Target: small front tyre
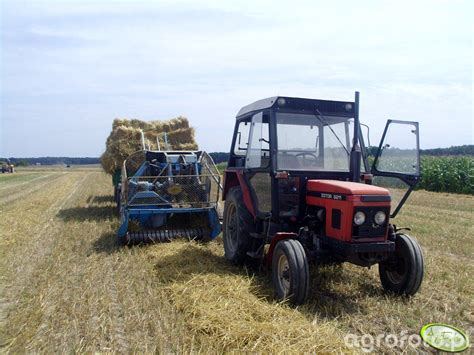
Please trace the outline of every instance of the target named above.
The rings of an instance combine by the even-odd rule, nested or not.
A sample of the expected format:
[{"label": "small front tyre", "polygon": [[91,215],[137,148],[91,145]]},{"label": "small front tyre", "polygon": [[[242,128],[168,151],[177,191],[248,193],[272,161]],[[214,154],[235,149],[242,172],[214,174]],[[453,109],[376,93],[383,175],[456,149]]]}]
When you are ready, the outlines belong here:
[{"label": "small front tyre", "polygon": [[415,239],[405,234],[398,234],[396,238],[396,249],[394,255],[382,263],[379,263],[379,273],[381,282],[384,289],[395,294],[409,296],[414,295],[418,290],[422,282],[424,270],[424,262],[421,247]]},{"label": "small front tyre", "polygon": [[309,288],[309,269],[306,254],[303,247],[300,242],[296,240],[289,239],[278,242],[273,253],[272,262],[272,278],[278,300],[287,300],[294,305],[299,305],[304,303],[307,299]]}]

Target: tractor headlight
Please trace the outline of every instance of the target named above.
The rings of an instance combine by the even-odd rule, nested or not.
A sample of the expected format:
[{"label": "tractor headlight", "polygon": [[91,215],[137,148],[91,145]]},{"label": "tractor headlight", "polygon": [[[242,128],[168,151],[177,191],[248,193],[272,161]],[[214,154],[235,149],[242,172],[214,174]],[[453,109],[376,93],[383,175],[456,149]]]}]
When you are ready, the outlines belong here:
[{"label": "tractor headlight", "polygon": [[353,220],[356,225],[362,225],[365,221],[366,217],[364,212],[360,211],[359,211],[355,213],[354,216]]},{"label": "tractor headlight", "polygon": [[374,221],[377,225],[381,225],[385,223],[386,219],[386,213],[382,211],[378,211],[375,215],[374,217]]}]

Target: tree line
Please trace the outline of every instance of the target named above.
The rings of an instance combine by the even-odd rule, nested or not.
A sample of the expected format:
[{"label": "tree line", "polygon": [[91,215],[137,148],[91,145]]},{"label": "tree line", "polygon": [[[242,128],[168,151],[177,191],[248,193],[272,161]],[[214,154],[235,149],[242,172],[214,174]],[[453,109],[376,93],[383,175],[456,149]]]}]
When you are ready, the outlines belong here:
[{"label": "tree line", "polygon": [[[56,165],[60,164],[69,165],[82,165],[99,164],[100,160],[99,157],[47,157],[25,158],[13,158],[14,157],[8,159],[16,166],[23,166],[40,164],[43,165]],[[422,155],[431,156],[474,156],[474,145],[462,145],[460,146],[453,146],[446,148],[424,149],[420,150]],[[210,155],[214,160],[216,164],[228,162],[229,152],[211,152]],[[375,155],[378,148],[373,146],[368,148],[369,155]],[[6,161],[6,158],[0,158],[0,162]]]},{"label": "tree line", "polygon": [[[44,165],[82,165],[99,164],[101,159],[94,157],[44,157],[28,158],[30,157],[22,158],[9,158],[10,162],[16,166],[20,166],[37,165],[37,164]],[[5,162],[8,158],[0,158],[0,162]]]}]

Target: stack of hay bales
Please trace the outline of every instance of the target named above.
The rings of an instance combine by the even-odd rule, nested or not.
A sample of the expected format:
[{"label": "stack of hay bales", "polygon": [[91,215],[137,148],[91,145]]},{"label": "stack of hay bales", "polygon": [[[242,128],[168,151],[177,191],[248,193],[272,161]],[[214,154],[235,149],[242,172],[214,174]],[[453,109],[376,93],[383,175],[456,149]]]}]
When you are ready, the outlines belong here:
[{"label": "stack of hay bales", "polygon": [[180,117],[166,121],[143,121],[136,119],[114,119],[112,126],[112,131],[106,141],[106,150],[101,157],[101,163],[103,168],[107,173],[112,174],[122,166],[124,160],[131,154],[142,149],[142,140],[141,131],[143,131],[147,148],[154,150],[158,150],[158,141],[162,150],[168,149],[165,142],[165,132],[169,150],[197,150],[198,146],[194,137],[194,128],[190,127],[187,117]]}]

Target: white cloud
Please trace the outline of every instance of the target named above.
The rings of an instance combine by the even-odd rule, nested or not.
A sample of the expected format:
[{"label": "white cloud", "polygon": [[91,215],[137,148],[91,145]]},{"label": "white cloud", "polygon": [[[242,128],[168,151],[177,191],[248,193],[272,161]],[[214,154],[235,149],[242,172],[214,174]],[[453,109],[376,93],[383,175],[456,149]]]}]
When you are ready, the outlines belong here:
[{"label": "white cloud", "polygon": [[[421,120],[422,145],[430,147],[472,143],[472,4],[467,1],[367,1],[357,3],[340,1],[331,3],[268,1],[177,1],[143,2],[121,1],[4,2],[2,20],[2,120],[4,124],[0,155],[55,155],[58,147],[50,141],[62,141],[63,134],[69,137],[61,151],[65,154],[99,155],[112,120],[115,116],[130,116],[148,119],[187,115],[197,127],[198,138],[202,146],[210,150],[227,150],[233,125],[233,116],[241,106],[260,98],[277,94],[332,99],[351,99],[355,89],[361,90],[363,119],[374,126],[374,132],[380,131],[385,116]],[[29,126],[32,140],[41,140],[42,144],[20,145],[19,135],[28,134]],[[457,119],[448,138],[444,126],[447,116]],[[83,136],[90,138],[90,130],[94,130],[93,140],[84,145]],[[39,120],[43,125],[28,126]]]}]

